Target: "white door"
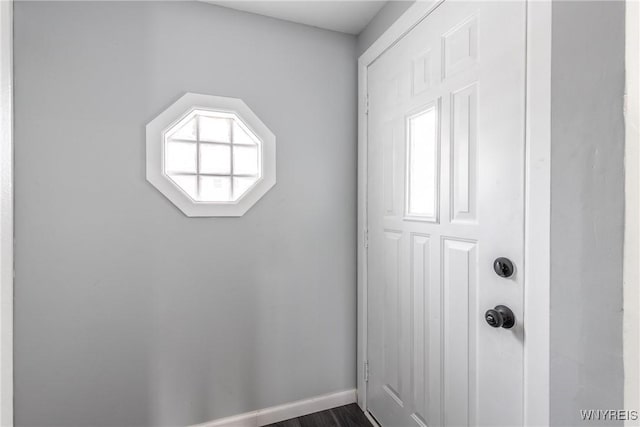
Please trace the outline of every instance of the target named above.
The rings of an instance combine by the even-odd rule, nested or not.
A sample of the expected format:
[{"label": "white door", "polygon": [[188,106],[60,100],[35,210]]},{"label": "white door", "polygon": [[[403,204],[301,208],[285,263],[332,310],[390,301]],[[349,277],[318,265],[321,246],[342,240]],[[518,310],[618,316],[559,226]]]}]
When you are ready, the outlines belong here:
[{"label": "white door", "polygon": [[[384,427],[425,426],[522,426],[523,414],[523,290],[525,122],[525,2],[444,1],[402,39],[380,57],[368,68],[368,281],[368,410]],[[499,305],[509,306],[515,316],[515,324],[511,329],[489,326],[484,312]],[[511,260],[516,270],[511,277],[501,277],[494,269],[494,261],[501,256]],[[506,316],[489,313],[495,323]]]}]

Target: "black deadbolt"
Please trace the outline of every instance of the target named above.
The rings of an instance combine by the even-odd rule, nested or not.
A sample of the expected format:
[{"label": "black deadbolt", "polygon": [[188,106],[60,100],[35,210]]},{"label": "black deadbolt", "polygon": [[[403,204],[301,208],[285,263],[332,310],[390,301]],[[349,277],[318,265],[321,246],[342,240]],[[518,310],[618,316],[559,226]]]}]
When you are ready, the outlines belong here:
[{"label": "black deadbolt", "polygon": [[494,270],[498,275],[502,277],[507,278],[512,276],[514,272],[514,267],[512,262],[508,258],[500,257],[495,260],[493,264]]},{"label": "black deadbolt", "polygon": [[515,323],[515,318],[513,312],[507,307],[503,305],[497,305],[494,309],[490,309],[486,311],[485,315],[485,319],[489,325],[495,328],[499,328],[500,327],[508,329],[513,327]]}]

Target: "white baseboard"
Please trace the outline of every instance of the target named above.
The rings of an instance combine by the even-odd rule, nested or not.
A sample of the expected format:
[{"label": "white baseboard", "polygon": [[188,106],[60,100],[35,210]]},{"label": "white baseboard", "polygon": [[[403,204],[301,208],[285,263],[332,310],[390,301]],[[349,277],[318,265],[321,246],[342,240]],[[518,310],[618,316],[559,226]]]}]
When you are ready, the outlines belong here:
[{"label": "white baseboard", "polygon": [[263,409],[207,422],[190,427],[259,427],[313,413],[356,402],[356,390],[352,389],[339,392],[331,393]]}]

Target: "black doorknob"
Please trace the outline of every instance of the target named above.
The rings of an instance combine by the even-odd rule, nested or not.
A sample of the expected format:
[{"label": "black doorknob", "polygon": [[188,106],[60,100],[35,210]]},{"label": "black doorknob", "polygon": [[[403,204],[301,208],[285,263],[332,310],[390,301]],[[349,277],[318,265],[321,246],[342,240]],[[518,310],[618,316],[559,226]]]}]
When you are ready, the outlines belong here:
[{"label": "black doorknob", "polygon": [[486,311],[485,315],[485,319],[487,323],[491,326],[495,328],[499,328],[500,327],[508,329],[513,327],[515,323],[515,317],[511,309],[503,305],[497,305],[494,309],[490,309]]},{"label": "black doorknob", "polygon": [[494,261],[493,266],[495,272],[501,277],[507,278],[512,276],[514,272],[514,266],[512,262],[507,258],[503,257],[499,257]]}]

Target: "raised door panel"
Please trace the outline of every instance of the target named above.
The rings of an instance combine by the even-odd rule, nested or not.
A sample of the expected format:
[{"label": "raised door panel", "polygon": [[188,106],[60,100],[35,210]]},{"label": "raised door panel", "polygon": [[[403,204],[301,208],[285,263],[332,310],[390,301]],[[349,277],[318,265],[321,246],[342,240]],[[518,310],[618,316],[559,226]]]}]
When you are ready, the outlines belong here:
[{"label": "raised door panel", "polygon": [[443,238],[441,247],[443,260],[442,267],[444,346],[444,420],[446,426],[475,426],[475,362],[475,343],[478,309],[476,300],[477,272],[477,242],[465,241],[449,238]]},{"label": "raised door panel", "polygon": [[450,184],[451,204],[450,209],[452,222],[475,222],[477,218],[477,89],[475,83],[451,94],[451,134],[450,139],[451,169]]},{"label": "raised door panel", "polygon": [[395,231],[385,231],[384,256],[385,273],[384,286],[384,310],[383,314],[384,342],[383,347],[384,369],[384,390],[400,407],[404,406],[402,393],[403,387],[402,368],[402,323],[402,285],[400,277],[401,247],[402,233]]},{"label": "raised door panel", "polygon": [[412,312],[411,325],[411,364],[412,396],[413,407],[411,415],[412,420],[419,426],[441,425],[440,412],[441,377],[440,336],[440,294],[437,282],[437,271],[434,271],[433,252],[433,239],[427,235],[411,233],[411,262],[410,266],[411,294],[412,298],[411,305]]}]

